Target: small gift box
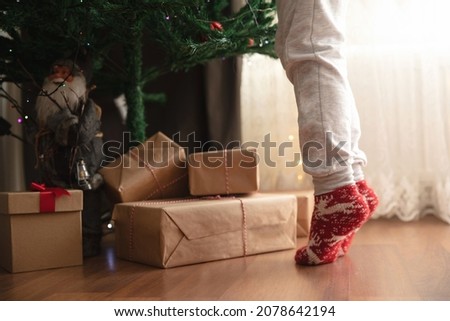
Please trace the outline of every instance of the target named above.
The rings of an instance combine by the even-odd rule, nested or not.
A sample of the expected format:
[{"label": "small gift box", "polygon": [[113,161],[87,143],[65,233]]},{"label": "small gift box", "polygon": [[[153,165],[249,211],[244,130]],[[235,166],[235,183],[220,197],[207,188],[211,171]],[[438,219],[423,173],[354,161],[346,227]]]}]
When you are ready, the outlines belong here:
[{"label": "small gift box", "polygon": [[258,156],[256,150],[248,149],[231,149],[227,150],[204,152],[190,154],[188,158],[189,186],[190,194],[194,196],[221,195],[242,194],[257,192],[259,188]]},{"label": "small gift box", "polygon": [[283,195],[253,194],[245,197],[227,197],[160,200],[116,204],[113,213],[113,218],[115,225],[116,255],[120,258],[162,268],[167,268],[204,262],[239,257],[280,250],[293,249],[296,245],[296,215],[297,211],[296,200],[293,195]]},{"label": "small gift box", "polygon": [[188,173],[186,165],[186,155],[184,149],[162,133],[158,132],[143,143],[137,146],[132,148],[99,171],[103,176],[108,193],[113,201],[118,202],[125,202],[140,201],[149,199],[182,197],[189,195],[188,184]]},{"label": "small gift box", "polygon": [[81,214],[83,199],[82,190],[68,190],[63,193],[42,187],[41,192],[0,192],[0,266],[10,272],[21,272],[79,265],[83,264]]}]

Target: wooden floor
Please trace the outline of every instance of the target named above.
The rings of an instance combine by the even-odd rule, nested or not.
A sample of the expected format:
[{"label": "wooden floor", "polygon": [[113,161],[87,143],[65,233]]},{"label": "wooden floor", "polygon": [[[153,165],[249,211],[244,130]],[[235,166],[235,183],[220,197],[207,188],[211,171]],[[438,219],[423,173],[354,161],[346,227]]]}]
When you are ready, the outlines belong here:
[{"label": "wooden floor", "polygon": [[[0,270],[0,300],[171,300],[175,301],[188,300],[236,300],[240,301],[253,300],[259,301],[300,300],[450,300],[450,226],[432,217],[427,217],[419,221],[406,223],[396,220],[370,220],[359,232],[348,255],[332,264],[314,267],[295,266],[293,259],[295,250],[290,250],[247,257],[174,268],[165,270],[117,259],[114,255],[114,234],[109,234],[104,239],[104,249],[101,256],[85,260],[83,266],[13,274]],[[306,238],[299,238],[299,246],[305,244]]]}]

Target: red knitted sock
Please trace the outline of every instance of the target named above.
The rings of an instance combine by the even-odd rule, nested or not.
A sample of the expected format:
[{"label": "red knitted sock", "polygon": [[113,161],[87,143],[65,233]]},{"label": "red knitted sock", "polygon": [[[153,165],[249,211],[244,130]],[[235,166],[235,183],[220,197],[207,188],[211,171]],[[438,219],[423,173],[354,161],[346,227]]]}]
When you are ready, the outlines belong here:
[{"label": "red knitted sock", "polygon": [[[367,217],[364,222],[365,223],[373,214],[379,203],[378,198],[373,189],[368,186],[366,180],[360,180],[356,184],[361,195],[363,195],[369,208],[369,213]],[[345,255],[348,251],[350,247],[353,240],[355,234],[357,230],[353,231],[346,239],[344,239],[341,245],[342,251],[340,251],[339,256]]]},{"label": "red knitted sock", "polygon": [[324,194],[315,197],[315,206],[311,222],[311,227],[308,244],[304,247],[299,249],[295,255],[295,259],[298,264],[305,265],[316,265],[334,262],[338,257],[342,241],[362,225],[365,219],[368,215],[369,209],[364,197],[359,192],[357,186],[354,184],[339,188],[331,192]]}]

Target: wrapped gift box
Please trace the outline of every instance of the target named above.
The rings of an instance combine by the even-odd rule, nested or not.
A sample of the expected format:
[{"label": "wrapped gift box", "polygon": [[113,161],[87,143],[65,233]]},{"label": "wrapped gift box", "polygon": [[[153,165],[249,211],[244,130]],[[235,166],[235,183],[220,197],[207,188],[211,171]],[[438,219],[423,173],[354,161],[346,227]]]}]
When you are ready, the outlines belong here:
[{"label": "wrapped gift box", "polygon": [[41,197],[39,192],[22,192],[0,193],[0,266],[10,272],[21,272],[79,265],[83,265],[81,214],[83,199],[82,190],[67,190],[71,195],[64,195],[56,198],[54,204],[54,212],[41,212]]},{"label": "wrapped gift box", "polygon": [[99,171],[103,176],[108,194],[114,202],[127,202],[140,201],[149,199],[182,197],[189,195],[187,171],[185,150],[162,133],[158,132],[143,143],[125,153],[103,168]]},{"label": "wrapped gift box", "polygon": [[256,150],[246,149],[231,149],[226,150],[196,153],[190,154],[188,158],[189,186],[190,194],[194,196],[219,195],[241,194],[257,192],[259,187],[258,156]]},{"label": "wrapped gift box", "polygon": [[298,191],[286,191],[278,192],[280,191],[272,192],[267,193],[283,194],[287,194],[294,195],[297,200],[297,237],[305,237],[309,236],[312,215],[314,208],[314,190],[302,190]]},{"label": "wrapped gift box", "polygon": [[309,234],[312,215],[314,208],[314,192],[311,190],[306,190],[304,191],[300,191],[292,192],[292,194],[296,196],[297,200],[297,237],[307,237]]},{"label": "wrapped gift box", "polygon": [[113,219],[115,223],[116,253],[119,258],[158,267],[165,268],[244,256],[267,252],[291,249],[296,246],[296,215],[297,211],[296,200],[293,195],[269,195],[255,194],[247,197],[201,198],[165,200],[116,204],[113,213]]}]

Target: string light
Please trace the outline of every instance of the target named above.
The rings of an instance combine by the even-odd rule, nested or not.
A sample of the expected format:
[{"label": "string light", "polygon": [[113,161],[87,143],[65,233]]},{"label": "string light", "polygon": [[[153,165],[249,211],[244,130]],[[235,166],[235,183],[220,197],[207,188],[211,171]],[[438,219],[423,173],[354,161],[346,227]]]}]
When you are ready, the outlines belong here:
[{"label": "string light", "polygon": [[[198,63],[203,63],[205,59],[210,59],[210,57],[215,57],[219,56],[222,60],[226,60],[228,56],[232,56],[236,54],[235,51],[240,54],[241,47],[245,48],[246,42],[247,40],[249,46],[256,46],[249,51],[254,52],[259,51],[258,44],[264,47],[264,43],[269,43],[267,40],[264,42],[264,37],[270,37],[267,32],[262,37],[261,34],[264,26],[260,25],[256,19],[255,13],[261,13],[256,8],[251,7],[247,7],[243,6],[243,9],[251,12],[255,18],[254,21],[250,20],[255,27],[255,33],[249,31],[254,26],[249,26],[248,35],[243,34],[244,37],[236,41],[229,39],[228,33],[233,33],[235,28],[240,29],[241,24],[239,20],[245,20],[238,15],[236,19],[224,20],[227,21],[227,33],[222,36],[208,38],[208,30],[203,32],[201,28],[196,27],[199,22],[206,23],[212,20],[207,17],[207,16],[211,10],[208,9],[213,9],[216,7],[205,7],[205,2],[201,5],[195,6],[191,8],[188,5],[187,10],[169,10],[170,6],[168,1],[155,2],[155,13],[161,10],[156,16],[151,15],[149,21],[145,20],[145,23],[154,24],[158,27],[163,25],[164,31],[156,33],[162,35],[161,40],[166,32],[171,32],[172,23],[182,20],[179,24],[174,25],[173,28],[194,29],[194,37],[186,36],[180,32],[182,39],[179,41],[169,41],[178,46],[179,42],[182,48],[181,50],[177,50],[172,53],[172,46],[167,46],[167,51],[175,57],[169,61],[174,61],[173,66],[177,65],[179,69],[186,69]],[[87,50],[93,46],[87,39],[90,38],[96,42],[95,47],[100,45],[95,39],[95,35],[91,37],[90,32],[96,32],[96,30],[85,29],[79,27],[74,31],[76,36],[77,32],[78,34],[78,46],[86,46],[82,49]],[[93,18],[88,11],[87,13],[87,17],[78,17],[78,11],[76,11],[74,15],[69,15],[70,10],[64,10],[57,17],[64,20],[63,26],[66,26],[68,22],[73,22],[75,26],[80,24],[74,23],[80,19],[89,19]],[[203,49],[204,47],[204,51],[200,50],[196,50],[197,56],[184,58],[189,54],[185,54],[184,45],[185,41],[189,46],[192,42],[195,45],[199,44],[198,48]],[[8,57],[16,54],[14,49],[19,47],[15,46],[11,46],[11,48],[5,48]],[[79,4],[83,4],[82,6],[70,6],[67,8],[74,8],[78,9],[86,7],[84,4],[84,0],[78,0]],[[209,0],[205,0],[207,3],[220,5],[219,1]],[[10,11],[8,15],[20,14],[20,12]],[[268,5],[263,5],[264,9],[268,11],[271,7]],[[26,122],[23,114],[19,122]],[[199,16],[197,17],[195,10],[196,6],[199,11]],[[15,5],[17,9],[22,8],[22,10],[26,10],[26,8]],[[167,68],[167,66],[163,65],[163,74]],[[220,20],[221,15],[217,14],[217,20]],[[161,9],[157,9],[159,3],[161,3]],[[6,14],[5,11],[0,10],[0,17],[1,13]],[[248,6],[251,1],[245,1]],[[31,103],[28,98],[25,103]],[[264,53],[268,52],[269,50],[260,51]],[[16,0],[17,4],[21,2],[21,0]],[[191,30],[184,30],[187,34]],[[86,30],[86,35],[85,33],[79,29]],[[35,48],[34,47],[30,49],[31,53]],[[67,7],[65,3],[62,7],[63,8]],[[28,46],[23,49],[28,51]],[[98,63],[103,65],[103,60]],[[120,31],[118,37],[122,37]],[[157,22],[151,21],[156,18]],[[161,21],[161,18],[168,22]],[[117,35],[112,34],[112,38]],[[91,0],[91,4],[86,6],[93,5]],[[9,19],[13,21],[17,19]],[[39,34],[40,30],[36,30]],[[179,36],[177,32],[175,36]],[[251,36],[256,38],[248,38]],[[67,45],[71,45],[69,41]],[[222,54],[226,51],[226,55]],[[61,84],[61,86],[65,86],[65,84]],[[25,5],[28,2],[24,1]],[[246,24],[246,21],[241,22]],[[27,27],[24,27],[26,32]],[[219,26],[219,31],[222,29]],[[201,35],[197,36],[198,32]],[[25,66],[27,61],[24,61]],[[34,99],[30,100],[34,102]],[[65,42],[63,45],[66,46]],[[57,9],[62,9],[58,7]],[[187,16],[185,20],[185,15]],[[11,21],[12,26],[14,26]]]},{"label": "string light", "polygon": [[29,119],[28,115],[25,115],[22,119],[22,117],[17,118],[17,123],[22,124],[24,121]]},{"label": "string light", "polygon": [[109,230],[114,230],[115,226],[115,224],[114,220],[110,220],[107,224],[108,231]]}]

